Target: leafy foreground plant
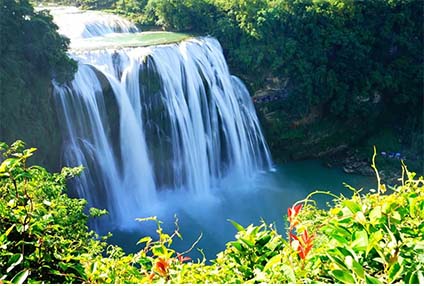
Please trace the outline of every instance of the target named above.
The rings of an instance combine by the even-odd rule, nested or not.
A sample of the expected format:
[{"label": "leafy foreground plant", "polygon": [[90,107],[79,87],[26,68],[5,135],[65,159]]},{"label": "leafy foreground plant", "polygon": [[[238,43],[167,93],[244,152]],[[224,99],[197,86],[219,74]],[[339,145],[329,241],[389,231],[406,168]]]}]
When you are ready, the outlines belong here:
[{"label": "leafy foreground plant", "polygon": [[35,166],[27,166],[27,161],[33,154],[35,148],[25,150],[23,141],[16,141],[10,148],[2,142],[0,146],[0,160],[3,160],[0,166],[0,280],[10,281],[14,283],[31,282],[49,282],[53,283],[76,282],[85,282],[85,271],[82,263],[83,255],[89,254],[92,256],[100,254],[104,246],[96,239],[96,235],[88,230],[87,223],[87,217],[83,212],[85,204],[84,200],[69,198],[64,192],[66,179],[72,177],[81,172],[81,168],[64,168],[60,174],[51,174],[41,167]]},{"label": "leafy foreground plant", "polygon": [[[51,174],[41,167],[35,166],[27,167],[27,161],[36,149],[24,149],[23,142],[16,142],[10,147],[1,143],[2,161],[0,167],[0,281],[16,283],[28,282],[70,283],[305,283],[424,283],[424,181],[422,177],[415,179],[415,174],[403,167],[404,173],[400,185],[386,193],[387,186],[380,184],[377,171],[378,189],[364,195],[354,188],[352,198],[336,197],[332,208],[327,211],[317,209],[310,198],[317,192],[288,209],[287,241],[272,226],[263,222],[258,226],[250,225],[246,228],[232,221],[238,231],[234,241],[228,242],[224,251],[208,266],[205,259],[195,262],[172,249],[172,240],[180,235],[177,228],[171,236],[163,232],[160,221],[153,217],[139,220],[154,220],[157,224],[158,240],[147,237],[141,238],[138,243],[144,246],[140,252],[126,255],[121,248],[102,242],[96,234],[88,230],[87,224],[88,216],[83,213],[86,202],[80,199],[71,199],[64,193],[66,179],[78,174],[82,168],[64,168],[60,174]],[[105,212],[91,209],[91,214],[97,215]]]}]

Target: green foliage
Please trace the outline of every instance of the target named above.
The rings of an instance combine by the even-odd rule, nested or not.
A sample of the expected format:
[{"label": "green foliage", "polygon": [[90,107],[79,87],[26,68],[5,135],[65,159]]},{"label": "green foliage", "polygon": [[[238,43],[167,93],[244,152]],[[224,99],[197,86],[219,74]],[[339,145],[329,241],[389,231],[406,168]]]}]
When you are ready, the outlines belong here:
[{"label": "green foliage", "polygon": [[24,140],[33,146],[40,144],[40,151],[35,157],[37,161],[46,165],[51,169],[57,170],[60,158],[61,136],[57,121],[52,94],[51,79],[55,78],[59,83],[71,79],[77,67],[75,62],[66,55],[69,40],[57,34],[57,27],[52,21],[52,17],[46,12],[36,12],[27,0],[18,1],[14,0],[0,0],[0,135],[0,140],[13,142],[19,138]]},{"label": "green foliage", "polygon": [[[348,131],[356,135],[352,140],[338,134],[328,135],[335,139],[332,146],[353,145],[371,134],[375,134],[381,126],[399,129],[398,138],[404,138],[405,147],[415,150],[415,154],[422,154],[422,136],[423,124],[422,115],[415,106],[423,106],[423,57],[422,0],[384,0],[378,1],[326,0],[322,1],[304,0],[187,0],[179,1],[173,0],[125,1],[125,7],[119,4],[116,11],[129,17],[141,25],[156,25],[166,29],[213,35],[221,42],[231,69],[248,83],[252,90],[267,88],[266,80],[277,78],[287,83],[283,88],[288,95],[284,100],[273,102],[261,109],[267,116],[265,123],[269,141],[275,153],[295,145],[281,137],[291,131],[293,121],[307,117],[317,108],[321,110],[315,120],[319,126],[323,122],[334,122],[342,132]],[[301,137],[301,142],[321,134],[314,134],[315,126],[305,123],[307,131]],[[328,149],[327,142],[315,142],[318,153]],[[335,128],[329,127],[321,133],[332,133]],[[315,149],[308,145],[302,149]]]},{"label": "green foliage", "polygon": [[184,265],[184,281],[179,278],[172,281],[178,283],[343,283],[377,283],[381,284],[396,283],[423,283],[424,265],[424,226],[422,222],[424,215],[424,178],[414,179],[415,174],[409,172],[404,168],[405,176],[402,180],[402,185],[392,189],[390,194],[386,194],[386,186],[381,184],[377,191],[361,195],[360,191],[352,189],[354,193],[352,198],[336,197],[333,207],[328,211],[316,209],[312,204],[311,195],[303,201],[304,207],[291,217],[288,232],[289,241],[284,240],[275,230],[264,223],[258,226],[251,225],[246,228],[234,223],[238,231],[235,241],[229,242],[226,248],[209,267],[198,263]]},{"label": "green foliage", "polygon": [[19,1],[11,0],[1,0],[0,4],[1,14],[0,25],[1,51],[0,49],[1,76],[6,73],[13,73],[21,78],[22,74],[34,72],[48,75],[55,78],[60,82],[72,79],[74,73],[76,69],[76,63],[65,54],[69,44],[69,39],[64,38],[57,33],[57,26],[53,23],[51,15],[46,11],[35,12],[28,0]]},{"label": "green foliage", "polygon": [[206,31],[203,29],[214,23],[213,22],[213,12],[214,6],[211,5],[202,0],[150,0],[145,7],[146,11],[154,11],[149,13],[154,14],[155,24],[159,25],[167,29],[179,31]]},{"label": "green foliage", "polygon": [[351,200],[342,199],[338,200],[335,207],[330,210],[321,230],[328,240],[328,244],[322,254],[316,257],[322,265],[320,276],[329,273],[334,282],[351,283],[422,283],[424,268],[424,226],[422,222],[424,215],[423,177],[414,181],[414,173],[408,173],[405,167],[406,177],[403,185],[393,190],[391,195],[383,195],[386,191],[386,185],[380,185],[378,193],[361,196],[356,192]]},{"label": "green foliage", "polygon": [[81,262],[81,255],[88,253],[92,255],[100,253],[103,247],[101,243],[94,239],[94,233],[89,231],[86,223],[88,218],[83,212],[86,202],[82,200],[69,198],[64,192],[66,179],[73,177],[81,172],[82,168],[64,168],[61,173],[51,174],[41,167],[27,165],[27,161],[33,154],[36,148],[24,149],[23,141],[17,141],[9,147],[5,144],[1,144],[0,149],[2,161],[0,167],[0,279],[15,283],[30,282],[49,282],[53,283],[78,282],[85,282],[85,274]]},{"label": "green foliage", "polygon": [[[377,189],[364,194],[348,186],[353,192],[352,198],[335,197],[333,206],[327,211],[317,209],[311,196],[331,192],[315,192],[288,209],[287,240],[282,237],[273,226],[263,222],[258,226],[251,225],[244,227],[231,220],[237,231],[234,241],[228,242],[225,248],[209,266],[205,260],[192,261],[185,255],[195,247],[196,243],[184,253],[178,253],[172,249],[173,239],[181,237],[176,220],[176,229],[171,235],[163,232],[160,221],[155,217],[139,219],[140,222],[153,221],[157,226],[157,240],[146,236],[139,240],[140,252],[126,255],[121,248],[101,242],[95,233],[88,230],[87,223],[88,216],[84,214],[85,200],[69,198],[64,192],[66,180],[80,173],[82,168],[64,168],[60,174],[51,174],[41,167],[28,165],[27,160],[34,154],[35,148],[26,149],[20,140],[9,146],[0,142],[1,158],[0,175],[0,280],[13,283],[160,283],[369,283],[387,284],[392,283],[424,283],[424,177],[415,179],[415,173],[409,172],[404,166],[400,186],[390,188],[381,183],[376,168],[377,180]],[[91,216],[105,215],[105,211],[90,209]]]}]

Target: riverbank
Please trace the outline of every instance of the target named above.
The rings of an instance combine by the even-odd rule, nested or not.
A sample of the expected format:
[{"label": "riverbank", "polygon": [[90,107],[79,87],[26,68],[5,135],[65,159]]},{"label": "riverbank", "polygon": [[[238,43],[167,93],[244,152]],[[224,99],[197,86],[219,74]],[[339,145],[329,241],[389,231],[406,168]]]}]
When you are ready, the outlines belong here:
[{"label": "riverbank", "polygon": [[[325,103],[313,106],[308,112],[301,113],[294,111],[292,95],[288,86],[288,79],[275,77],[267,79],[262,88],[253,93],[253,100],[275,162],[284,162],[313,159],[319,159],[324,161],[328,167],[334,167],[342,169],[345,173],[369,176],[375,175],[370,166],[375,146],[377,151],[377,167],[382,170],[381,178],[389,184],[398,184],[397,180],[400,176],[402,160],[411,170],[424,175],[424,155],[423,134],[418,124],[414,127],[405,125],[406,120],[386,122],[386,111],[382,116],[369,124],[364,124],[361,120],[353,119],[342,120],[342,118],[328,114],[329,105]],[[373,109],[381,108],[380,103],[375,101]]]},{"label": "riverbank", "polygon": [[[333,169],[338,169],[347,174],[358,175],[369,177],[375,176],[375,171],[371,168],[372,152],[372,147],[368,148],[369,152],[364,151],[364,148],[357,148],[342,146],[338,150],[336,149],[332,152],[321,156],[314,154],[310,154],[310,158],[305,155],[305,157],[301,159],[290,159],[278,157],[273,158],[277,162],[284,162],[289,163],[313,159],[320,159],[325,167]],[[406,165],[408,169],[420,175],[424,175],[423,162],[417,159],[401,157],[396,156],[396,153],[392,152],[379,151],[376,158],[377,166],[381,180],[388,185],[399,185],[399,179],[402,173],[402,164]]]}]

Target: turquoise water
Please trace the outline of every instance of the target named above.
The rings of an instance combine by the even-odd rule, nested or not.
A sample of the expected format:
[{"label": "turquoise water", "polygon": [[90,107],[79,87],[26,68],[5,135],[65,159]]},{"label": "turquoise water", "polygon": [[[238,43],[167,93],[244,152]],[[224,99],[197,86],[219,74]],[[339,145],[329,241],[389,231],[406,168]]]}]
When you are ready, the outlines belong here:
[{"label": "turquoise water", "polygon": [[[164,229],[170,232],[174,229],[174,214],[177,215],[183,240],[175,239],[173,246],[177,251],[181,252],[189,248],[202,232],[202,238],[192,252],[187,255],[193,258],[200,258],[201,254],[195,248],[202,248],[208,260],[215,258],[216,254],[224,249],[226,242],[233,240],[236,232],[233,226],[226,220],[230,219],[236,221],[244,226],[251,224],[259,224],[262,217],[267,223],[274,223],[281,234],[285,233],[284,226],[284,217],[289,206],[316,190],[330,191],[335,194],[343,194],[348,197],[353,193],[342,185],[346,183],[354,187],[375,188],[375,178],[346,174],[338,169],[324,167],[320,161],[301,161],[276,166],[275,172],[269,172],[260,174],[244,185],[227,183],[210,197],[196,198],[190,198],[182,194],[164,194],[164,208],[158,211],[157,217],[164,222]],[[120,245],[128,252],[133,252],[139,250],[135,243],[145,234],[154,234],[154,224],[150,222],[144,222],[131,231],[124,231],[114,230],[110,242]],[[314,197],[320,207],[324,207],[333,199],[326,195],[318,195]]]}]

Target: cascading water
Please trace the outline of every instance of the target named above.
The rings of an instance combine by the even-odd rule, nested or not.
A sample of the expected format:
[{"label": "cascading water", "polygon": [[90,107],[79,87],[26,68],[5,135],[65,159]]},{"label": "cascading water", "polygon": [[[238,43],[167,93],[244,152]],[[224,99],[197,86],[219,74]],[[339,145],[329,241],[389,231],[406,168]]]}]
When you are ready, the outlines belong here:
[{"label": "cascading water", "polygon": [[141,210],[159,204],[157,197],[159,193],[168,191],[189,193],[191,197],[211,194],[219,187],[222,181],[229,178],[233,181],[244,183],[258,171],[270,169],[272,164],[267,146],[262,134],[249,93],[241,81],[230,74],[218,41],[207,37],[188,40],[177,44],[148,47],[78,51],[71,51],[71,56],[79,62],[79,69],[72,83],[62,86],[55,85],[57,105],[62,118],[64,133],[64,158],[67,165],[82,165],[87,168],[74,184],[78,194],[88,200],[91,206],[108,208],[111,222],[118,227],[123,227],[140,215]]},{"label": "cascading water", "polygon": [[[66,36],[74,41],[78,39],[95,37],[113,33],[122,33],[137,32],[138,30],[132,23],[116,15],[104,13],[97,11],[82,11],[75,7],[52,7],[48,9],[54,17],[54,22],[58,25],[60,33]],[[42,10],[45,7],[41,7]]]}]

